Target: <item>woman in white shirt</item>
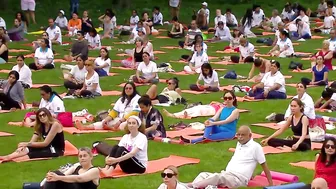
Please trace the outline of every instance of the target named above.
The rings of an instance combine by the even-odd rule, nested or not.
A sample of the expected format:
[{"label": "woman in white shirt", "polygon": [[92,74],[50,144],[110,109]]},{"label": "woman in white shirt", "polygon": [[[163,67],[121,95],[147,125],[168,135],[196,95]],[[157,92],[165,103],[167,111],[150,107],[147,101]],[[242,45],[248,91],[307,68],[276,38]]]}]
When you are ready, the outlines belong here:
[{"label": "woman in white shirt", "polygon": [[85,35],[85,39],[87,40],[89,49],[100,49],[101,47],[101,42],[100,35],[98,35],[96,30],[97,29],[93,28]]},{"label": "woman in white shirt", "polygon": [[157,72],[158,72],[157,66],[155,62],[150,61],[150,56],[148,52],[144,52],[143,55],[143,62],[140,63],[137,69],[136,74],[137,75],[133,76],[132,77],[133,82],[138,83],[154,83],[152,84],[158,83],[159,80]]},{"label": "woman in white shirt", "polygon": [[64,82],[64,87],[69,90],[70,93],[73,89],[74,90],[82,89],[85,79],[85,75],[87,72],[85,66],[84,68],[84,64],[85,60],[83,56],[78,56],[76,59],[77,65],[72,67],[71,71],[68,74],[68,76]]},{"label": "woman in white shirt", "polygon": [[305,22],[299,19],[297,19],[296,22],[298,30],[298,33],[299,39],[311,39],[311,35],[312,36],[309,24],[308,24]]},{"label": "woman in white shirt", "polygon": [[17,65],[13,66],[12,70],[14,70],[18,72],[19,74],[19,80],[17,81],[21,82],[22,86],[26,89],[27,89],[31,88],[32,84],[32,73],[28,66],[24,63],[24,55],[19,55],[16,57],[16,61]]},{"label": "woman in white shirt", "polygon": [[[219,91],[219,82],[218,75],[216,71],[212,69],[211,65],[208,63],[204,63],[201,67],[201,74],[200,74],[196,83],[197,84],[192,84],[190,85],[190,89],[194,91],[208,91],[215,92]],[[199,82],[203,80],[204,84],[202,86]]]},{"label": "woman in white shirt", "polygon": [[242,28],[241,29],[241,30],[243,33],[247,38],[254,38],[257,36],[251,31],[253,20],[253,13],[252,9],[247,9],[245,14],[241,21]]},{"label": "woman in white shirt", "polygon": [[112,174],[118,163],[122,171],[128,174],[135,173],[143,173],[146,171],[148,159],[147,149],[148,147],[148,142],[147,138],[145,134],[145,127],[138,116],[130,116],[127,120],[127,125],[125,128],[126,134],[123,136],[118,145],[113,146],[112,150],[105,160],[106,166],[103,168],[101,168],[101,173],[107,175]]},{"label": "woman in white shirt", "polygon": [[280,34],[279,36],[280,38],[274,47],[270,50],[268,54],[272,55],[270,56],[282,57],[282,58],[294,55],[294,50],[293,45],[291,41],[288,36],[288,34],[286,31],[282,30],[281,32],[280,30]]},{"label": "woman in white shirt", "polygon": [[196,49],[196,50],[193,55],[189,63],[189,65],[184,67],[184,71],[188,73],[192,73],[196,72],[197,73],[201,73],[201,67],[204,63],[208,63],[209,62],[207,53],[203,51],[203,48],[201,44],[199,43],[197,43],[195,47]]},{"label": "woman in white shirt", "polygon": [[272,11],[272,15],[271,19],[266,18],[267,22],[266,21],[266,25],[263,26],[264,29],[268,31],[276,31],[278,28],[278,24],[282,22],[282,21],[279,15],[278,16],[278,11],[279,10],[275,9]]},{"label": "woman in white shirt", "polygon": [[85,64],[84,64],[87,71],[87,72],[85,75],[85,81],[84,81],[82,89],[80,89],[76,90],[75,94],[78,96],[84,97],[88,97],[101,96],[102,91],[100,87],[99,80],[99,75],[95,72],[94,67],[94,63],[91,61],[85,61]]},{"label": "woman in white shirt", "polygon": [[144,52],[148,52],[150,55],[150,60],[154,60],[154,54],[153,45],[149,40],[147,36],[146,35],[143,39],[143,42]]},{"label": "woman in white shirt", "polygon": [[167,167],[166,167],[161,174],[162,180],[163,178],[163,183],[157,188],[159,189],[187,189],[189,188],[178,181],[178,171],[176,167],[172,165],[171,165]]},{"label": "woman in white shirt", "polygon": [[55,67],[54,64],[54,55],[49,45],[49,40],[47,39],[42,39],[41,43],[39,48],[36,49],[35,54],[35,63],[33,63],[29,64],[29,68],[34,70],[47,69],[52,69]]},{"label": "woman in white shirt", "polygon": [[97,58],[94,63],[95,63],[95,70],[98,74],[100,77],[107,76],[108,76],[111,65],[111,59],[109,57],[109,51],[104,47],[100,49],[100,57]]},{"label": "woman in white shirt", "polygon": [[332,28],[334,27],[335,23],[335,19],[332,15],[332,11],[329,9],[327,9],[325,15],[323,25],[320,26],[315,28],[314,31],[314,32],[319,33],[317,32],[322,32],[322,34],[329,34]]},{"label": "woman in white shirt", "polygon": [[[43,40],[44,39],[48,39],[49,40],[49,44],[51,51],[52,49],[52,42],[49,38],[49,34],[47,32],[43,32],[42,35],[42,42]],[[36,40],[38,41],[34,41],[32,42],[33,46],[34,51],[35,50],[40,47],[41,41],[41,39]]]},{"label": "woman in white shirt", "polygon": [[245,96],[244,98],[251,99],[251,100],[258,99],[285,99],[287,98],[285,86],[285,79],[281,72],[279,71],[280,69],[280,63],[276,61],[271,61],[271,63],[270,72],[266,73],[260,83],[257,83],[259,84],[253,86],[249,93],[249,96]]}]

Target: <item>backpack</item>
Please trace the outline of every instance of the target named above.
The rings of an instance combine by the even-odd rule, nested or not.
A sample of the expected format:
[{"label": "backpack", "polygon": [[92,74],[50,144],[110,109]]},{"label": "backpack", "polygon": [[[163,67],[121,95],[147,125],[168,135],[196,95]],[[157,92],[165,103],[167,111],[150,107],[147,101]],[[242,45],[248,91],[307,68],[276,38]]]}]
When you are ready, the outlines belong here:
[{"label": "backpack", "polygon": [[98,122],[103,121],[109,114],[109,112],[105,110],[101,111],[99,111],[95,117],[95,121]]},{"label": "backpack", "polygon": [[231,70],[225,74],[224,77],[224,78],[229,79],[237,79],[237,73],[236,75],[235,71]]},{"label": "backpack", "polygon": [[298,62],[291,61],[288,68],[292,70],[297,69],[298,68],[302,70],[303,68],[303,64]]}]

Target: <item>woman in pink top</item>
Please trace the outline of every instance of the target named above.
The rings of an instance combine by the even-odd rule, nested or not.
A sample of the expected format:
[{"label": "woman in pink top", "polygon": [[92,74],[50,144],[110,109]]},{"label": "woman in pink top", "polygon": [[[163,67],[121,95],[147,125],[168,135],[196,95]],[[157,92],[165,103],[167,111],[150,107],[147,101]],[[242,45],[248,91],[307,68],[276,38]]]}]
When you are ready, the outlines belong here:
[{"label": "woman in pink top", "polygon": [[313,68],[316,64],[316,59],[318,56],[322,56],[324,59],[324,64],[330,71],[333,70],[332,66],[333,52],[329,50],[330,41],[324,40],[323,43],[322,49],[315,54],[312,58],[312,60],[311,67]]}]

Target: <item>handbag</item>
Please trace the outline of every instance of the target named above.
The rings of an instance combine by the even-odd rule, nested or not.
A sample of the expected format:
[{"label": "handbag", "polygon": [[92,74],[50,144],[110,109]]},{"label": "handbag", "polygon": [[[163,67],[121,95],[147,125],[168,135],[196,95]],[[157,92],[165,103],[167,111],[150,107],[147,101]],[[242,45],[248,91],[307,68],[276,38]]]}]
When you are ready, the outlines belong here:
[{"label": "handbag", "polygon": [[58,119],[60,123],[65,127],[73,127],[73,119],[72,112],[60,112],[62,113],[58,113],[57,117],[57,121]]}]

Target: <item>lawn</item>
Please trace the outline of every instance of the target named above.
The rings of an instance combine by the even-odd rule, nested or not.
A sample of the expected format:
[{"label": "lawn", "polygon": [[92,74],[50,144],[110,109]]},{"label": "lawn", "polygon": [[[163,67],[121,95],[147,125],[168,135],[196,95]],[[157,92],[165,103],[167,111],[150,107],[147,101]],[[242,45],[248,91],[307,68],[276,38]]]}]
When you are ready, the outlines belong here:
[{"label": "lawn", "polygon": [[[233,153],[227,150],[231,147],[235,147],[237,141],[230,141],[215,143],[192,145],[186,146],[161,143],[150,141],[148,151],[150,160],[166,157],[172,154],[177,155],[197,158],[201,160],[199,164],[179,167],[180,174],[179,179],[183,182],[192,181],[200,171],[218,172],[225,168]],[[70,162],[75,164],[77,157],[63,157],[51,160],[19,163],[5,163],[0,165],[0,176],[2,180],[0,188],[14,189],[21,188],[23,182],[39,182],[45,175],[47,171],[56,169],[60,166]],[[300,181],[308,183],[312,180],[313,172],[300,168],[295,168],[289,165],[290,162],[309,160],[314,160],[314,155],[319,151],[302,152],[266,156],[270,170],[300,175]],[[240,114],[239,125],[248,125],[263,121],[267,115],[273,112],[284,113],[290,100],[269,100],[261,102],[249,102],[239,103],[238,107],[250,110],[251,112]],[[31,129],[10,126],[6,124],[10,121],[21,121],[27,111],[19,111],[0,115],[1,131],[13,133],[16,137],[0,137],[0,143],[1,155],[12,152],[20,141],[28,141],[33,133]],[[157,188],[161,182],[161,177],[157,174],[152,174],[116,179],[107,179],[101,180],[100,188],[135,188],[140,189]],[[110,97],[100,97],[88,100],[84,99],[64,100],[67,111],[76,111],[86,108],[93,114],[100,110],[111,109],[110,104],[118,99],[117,95]],[[31,25],[30,31],[38,30],[40,25],[46,25],[48,17],[54,16],[59,8],[63,7],[68,12],[68,1],[53,2],[49,1],[37,1],[37,19],[38,25]],[[172,60],[177,61],[182,54],[189,54],[189,51],[180,49],[172,50],[161,49],[160,47],[169,45],[176,46],[178,40],[170,39],[158,39],[150,36],[155,49],[167,52],[166,54],[157,54],[158,59],[156,63],[168,62]],[[102,140],[108,137],[117,136],[123,136],[122,131],[117,133],[78,135],[72,135],[66,134],[65,138],[78,147],[91,146],[92,142]],[[56,70],[45,70],[33,73],[33,83],[44,83],[63,84],[60,63],[56,63]],[[101,78],[100,83],[103,90],[123,90],[118,85],[126,80],[135,71],[110,70],[120,74],[116,76]],[[93,10],[89,13],[96,19],[105,7],[111,7],[108,1],[96,0],[98,1],[81,2],[81,13],[84,9]],[[210,8],[212,22],[216,6],[222,9],[230,7],[235,11],[240,19],[246,7],[252,4],[224,5],[221,0],[208,1]],[[287,79],[286,83],[299,83],[301,76],[310,77],[310,73],[293,73],[288,70],[288,64],[292,59],[277,59],[281,64],[281,72],[285,75],[292,75],[292,79]],[[188,94],[182,95],[191,103],[200,101],[204,104],[214,101],[221,101],[222,92],[208,94],[203,94],[198,97]],[[300,42],[300,46],[295,46],[295,51],[312,52],[321,47],[322,40],[311,40],[304,42]],[[197,10],[201,1],[190,1],[184,0],[182,6],[189,11],[181,11],[181,19],[185,22],[189,22],[190,14],[193,9]],[[103,41],[103,45],[113,46],[110,52],[111,59],[122,59],[123,57],[115,56],[120,48],[125,49],[132,48],[134,45],[119,45],[113,43],[120,40],[114,39]],[[212,65],[216,68],[224,68],[228,70],[235,70],[238,75],[248,75],[251,64],[227,66]],[[18,6],[16,2],[9,5],[8,9],[0,15],[6,19],[8,29],[10,27],[13,14]],[[281,9],[285,1],[281,0],[277,2],[270,2],[256,1],[263,5],[267,16],[274,7]],[[156,2],[149,0],[142,1],[134,0],[131,8],[137,8],[140,12],[146,7],[150,9]],[[228,43],[217,43],[208,45],[208,55],[219,57],[224,56],[215,52],[222,49]],[[195,82],[198,76],[192,75],[190,76],[179,76],[181,89],[188,89],[189,85]],[[37,89],[24,90],[27,102],[39,101],[41,97]],[[130,10],[120,10],[112,6],[117,12],[118,24],[129,17]],[[52,46],[58,54],[55,58],[61,58],[67,53],[70,46]],[[309,88],[308,92],[314,100],[319,99],[323,87]],[[271,134],[274,130],[251,126],[253,132],[265,135]],[[28,42],[10,43],[9,48],[18,49],[25,49],[32,51],[30,47],[21,45]],[[238,83],[234,80],[220,80],[222,86],[230,84],[252,85],[248,83]],[[94,158],[94,164],[101,167],[104,163],[104,159],[101,155]],[[178,105],[166,108],[171,112],[182,111],[184,106]],[[182,71],[184,64],[180,63],[172,63],[174,71]],[[181,120],[164,117],[165,125],[173,124]],[[164,16],[169,14],[165,2],[161,1],[157,3],[162,7]],[[175,76],[168,73],[160,73],[159,78],[166,79]],[[294,87],[286,87],[289,95],[295,95],[296,91]],[[329,72],[329,80],[333,82],[336,78],[335,72]],[[64,87],[54,87],[55,92],[62,93],[66,91]],[[207,118],[198,118],[185,121],[186,123],[198,121],[202,122]],[[310,62],[294,58],[293,60],[302,62],[306,68],[310,65]],[[138,87],[138,91],[143,94],[147,91],[148,86]],[[0,69],[11,69],[13,64],[0,65]],[[98,51],[90,51],[89,57],[98,57]],[[266,53],[270,48],[257,48],[259,53]],[[28,40],[32,41],[40,36],[27,35]],[[33,59],[26,58],[26,64],[33,63]],[[71,39],[63,36],[63,41],[71,42]],[[254,174],[259,174],[262,168],[258,167]],[[336,113],[328,113],[324,115],[336,116]],[[159,90],[163,89],[165,85],[160,83]],[[6,74],[1,73],[0,78],[6,78]],[[292,134],[288,131],[282,137]],[[227,72],[219,72],[220,77]],[[11,53],[10,56],[15,56],[19,53]],[[250,41],[255,44],[256,38]],[[120,66],[117,62],[112,66]],[[117,144],[112,141],[107,142],[111,144]],[[15,62],[15,59],[10,59],[10,62]],[[312,4],[313,9],[318,5]],[[236,95],[243,96],[242,92]],[[167,35],[163,32],[159,35]],[[33,52],[24,52],[28,54]],[[95,23],[99,22],[94,19]]]}]

